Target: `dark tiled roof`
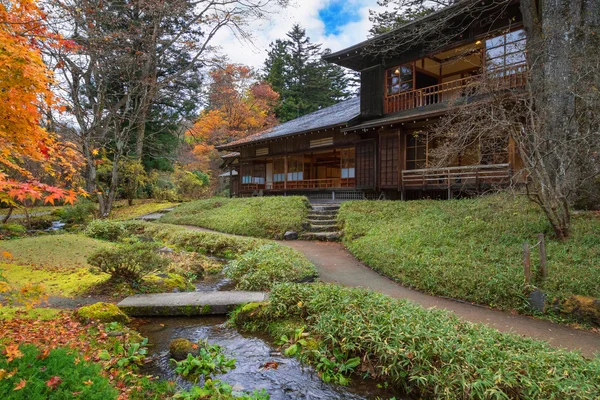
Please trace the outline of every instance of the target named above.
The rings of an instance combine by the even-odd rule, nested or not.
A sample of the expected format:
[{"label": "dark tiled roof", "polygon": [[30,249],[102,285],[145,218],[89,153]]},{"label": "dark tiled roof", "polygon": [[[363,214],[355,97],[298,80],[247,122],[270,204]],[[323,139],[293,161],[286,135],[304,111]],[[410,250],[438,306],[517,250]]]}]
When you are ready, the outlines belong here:
[{"label": "dark tiled roof", "polygon": [[244,144],[261,141],[302,133],[309,132],[325,128],[344,125],[360,115],[360,98],[356,97],[322,109],[276,126],[270,129],[218,147],[218,149],[225,149],[238,147]]}]

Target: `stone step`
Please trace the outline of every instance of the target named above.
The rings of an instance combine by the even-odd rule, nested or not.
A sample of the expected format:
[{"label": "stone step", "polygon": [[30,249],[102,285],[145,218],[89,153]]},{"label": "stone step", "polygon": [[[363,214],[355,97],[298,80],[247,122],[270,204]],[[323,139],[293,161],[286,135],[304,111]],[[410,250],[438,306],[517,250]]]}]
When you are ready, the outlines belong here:
[{"label": "stone step", "polygon": [[320,226],[327,225],[332,225],[337,224],[337,220],[335,219],[309,219],[307,220],[310,225],[322,225]]},{"label": "stone step", "polygon": [[312,205],[312,210],[317,211],[338,211],[340,207],[339,205]]},{"label": "stone step", "polygon": [[310,232],[317,232],[315,233],[322,232],[335,232],[339,230],[339,227],[336,225],[311,225],[309,229]]},{"label": "stone step", "polygon": [[334,218],[337,216],[337,212],[333,211],[310,211],[308,215],[309,217],[314,216],[326,216]]},{"label": "stone step", "polygon": [[128,297],[116,305],[128,315],[136,317],[171,316],[221,315],[228,313],[240,305],[252,302],[265,302],[268,298],[268,294],[261,292],[227,291],[220,291],[216,292],[200,292],[170,293],[147,295],[137,295]]},{"label": "stone step", "polygon": [[319,233],[311,232],[301,234],[300,239],[304,240],[327,241],[334,242],[339,241],[341,236],[339,232],[317,232]]}]

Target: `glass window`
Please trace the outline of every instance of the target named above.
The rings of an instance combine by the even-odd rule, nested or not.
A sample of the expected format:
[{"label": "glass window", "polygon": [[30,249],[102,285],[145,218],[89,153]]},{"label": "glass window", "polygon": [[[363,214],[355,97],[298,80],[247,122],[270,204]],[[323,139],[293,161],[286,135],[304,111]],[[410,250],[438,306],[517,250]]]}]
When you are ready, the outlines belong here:
[{"label": "glass window", "polygon": [[488,73],[492,73],[492,76],[503,76],[515,73],[520,72],[518,66],[522,65],[526,63],[526,39],[524,30],[517,30],[486,40],[486,68]]},{"label": "glass window", "polygon": [[427,146],[428,138],[427,134],[422,134],[416,133],[414,134],[410,134],[406,136],[406,169],[409,170],[427,168]]},{"label": "glass window", "polygon": [[284,182],[285,180],[285,162],[283,158],[277,158],[279,159],[274,159],[273,164],[273,181],[276,182]]},{"label": "glass window", "polygon": [[341,152],[341,178],[346,179],[350,179],[355,178],[355,151],[354,147],[349,149],[343,149]]},{"label": "glass window", "polygon": [[304,157],[302,154],[297,156],[290,156],[288,159],[288,181],[303,181],[303,173],[304,163],[303,161]]},{"label": "glass window", "polygon": [[387,78],[387,95],[392,95],[407,91],[411,91],[413,88],[413,68],[411,64],[393,68],[388,70],[386,74]]}]

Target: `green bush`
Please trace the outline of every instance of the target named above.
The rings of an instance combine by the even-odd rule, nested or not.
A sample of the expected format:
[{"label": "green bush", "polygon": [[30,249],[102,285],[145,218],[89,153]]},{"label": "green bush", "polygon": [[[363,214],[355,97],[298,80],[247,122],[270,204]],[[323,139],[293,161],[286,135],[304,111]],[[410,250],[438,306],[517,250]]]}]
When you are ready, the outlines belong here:
[{"label": "green bush", "polygon": [[127,282],[131,285],[139,284],[142,280],[142,278],[154,272],[162,270],[168,266],[170,262],[167,258],[162,257],[157,251],[159,245],[155,243],[149,243],[144,242],[116,246],[118,247],[106,249],[100,249],[87,258],[87,262],[93,267],[91,271],[105,273],[111,275],[111,280]]},{"label": "green bush", "polygon": [[27,230],[23,225],[10,223],[8,224],[0,224],[0,238],[3,237],[9,238],[22,236],[26,234]]},{"label": "green bush", "polygon": [[[342,205],[338,218],[343,227],[344,243],[352,254],[377,271],[393,278],[404,284],[433,294],[451,297],[507,310],[528,311],[523,275],[522,246],[525,241],[535,245],[539,233],[546,233],[549,271],[548,280],[534,282],[550,297],[567,298],[574,294],[600,298],[600,219],[591,212],[573,216],[571,239],[559,241],[552,238],[552,230],[539,209],[525,199],[503,194],[468,200],[396,202],[347,202]],[[537,266],[539,262],[537,251],[532,251],[532,266]]]},{"label": "green bush", "polygon": [[[19,349],[23,356],[9,362],[6,356],[0,354],[0,371],[11,372],[0,379],[0,398],[19,400],[66,399],[73,398],[73,393],[78,393],[77,398],[89,400],[99,400],[116,399],[118,395],[117,390],[110,386],[107,379],[101,376],[101,366],[83,361],[75,361],[81,357],[66,349],[57,349],[51,350],[47,357],[42,357],[38,349],[32,345],[22,345]],[[21,389],[16,389],[21,381],[26,383]]]},{"label": "green bush", "polygon": [[118,222],[97,219],[92,221],[86,228],[85,233],[88,237],[110,241],[115,242],[119,240],[124,237],[126,232],[122,223]]},{"label": "green bush", "polygon": [[282,284],[273,288],[267,308],[246,316],[260,318],[254,325],[255,329],[264,329],[277,321],[295,319],[306,327],[306,331],[318,339],[322,347],[346,360],[359,356],[362,366],[355,369],[369,371],[370,375],[416,397],[454,399],[503,399],[507,398],[530,399],[600,399],[600,358],[586,360],[580,354],[552,348],[547,343],[497,331],[480,324],[464,322],[452,314],[441,310],[427,310],[406,300],[396,299],[363,289],[352,289],[330,284]]},{"label": "green bush", "polygon": [[227,358],[222,352],[222,348],[217,345],[209,345],[205,340],[198,343],[198,355],[188,354],[186,358],[180,361],[173,359],[170,360],[174,365],[176,373],[184,377],[193,379],[196,383],[202,377],[207,378],[214,375],[226,373],[230,370],[235,368],[235,364],[236,360]]},{"label": "green bush", "polygon": [[96,204],[88,200],[83,200],[78,202],[72,206],[66,206],[56,211],[56,215],[60,218],[62,222],[72,224],[83,224],[87,222],[91,218],[92,218],[97,209]]},{"label": "green bush", "polygon": [[295,250],[288,247],[275,243],[263,245],[242,255],[229,263],[225,270],[226,276],[237,282],[237,288],[241,290],[269,290],[274,285],[278,283],[289,282],[298,282],[304,279],[317,276],[317,271],[313,264],[302,254]]},{"label": "green bush", "polygon": [[162,222],[183,225],[193,225],[228,233],[265,238],[282,238],[286,231],[301,231],[303,222],[308,214],[309,206],[307,199],[303,197],[264,197],[260,198],[246,198],[238,199],[216,198],[192,202],[181,205],[161,219]]}]

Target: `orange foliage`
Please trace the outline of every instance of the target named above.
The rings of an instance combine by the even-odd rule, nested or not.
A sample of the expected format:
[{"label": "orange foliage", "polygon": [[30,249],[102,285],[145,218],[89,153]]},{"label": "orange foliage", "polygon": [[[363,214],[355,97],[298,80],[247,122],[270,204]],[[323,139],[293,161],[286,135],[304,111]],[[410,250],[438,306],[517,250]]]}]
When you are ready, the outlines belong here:
[{"label": "orange foliage", "polygon": [[248,67],[241,65],[229,64],[222,68],[216,69],[210,72],[212,81],[209,98],[209,108],[203,112],[197,122],[187,133],[188,139],[194,144],[193,153],[199,161],[197,167],[204,170],[210,167],[210,162],[218,158],[214,147],[267,129],[277,123],[272,110],[280,96],[272,90],[268,83],[256,81],[255,73]]},{"label": "orange foliage", "polygon": [[[60,143],[56,136],[46,131],[41,125],[42,117],[47,110],[55,106],[53,93],[50,88],[52,77],[42,59],[39,43],[53,37],[44,29],[43,22],[45,17],[34,0],[18,0],[0,3],[0,122],[0,198],[0,202],[20,201],[45,198],[51,203],[63,197],[67,192],[34,182],[32,172],[25,167],[25,162],[38,165],[55,180],[64,182],[72,179],[77,172],[73,165],[77,160],[74,146],[68,143]],[[7,180],[7,172],[31,182],[25,183]],[[72,196],[66,200],[72,202]]]}]

